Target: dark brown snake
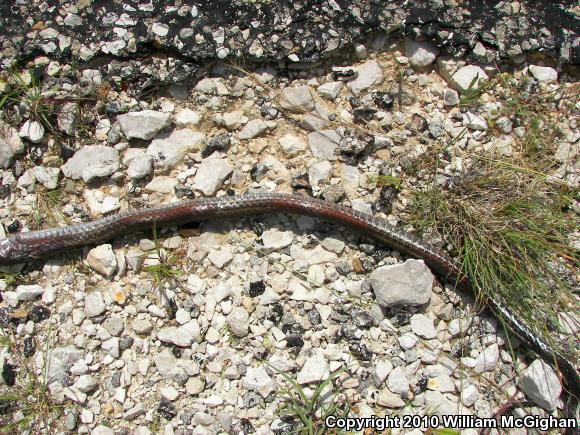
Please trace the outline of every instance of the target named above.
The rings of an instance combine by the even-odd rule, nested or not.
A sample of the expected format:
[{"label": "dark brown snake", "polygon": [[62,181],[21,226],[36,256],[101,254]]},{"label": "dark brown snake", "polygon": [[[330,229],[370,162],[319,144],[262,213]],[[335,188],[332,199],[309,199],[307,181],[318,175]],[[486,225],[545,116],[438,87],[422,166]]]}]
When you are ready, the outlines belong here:
[{"label": "dark brown snake", "polygon": [[[30,260],[39,259],[87,245],[100,243],[134,231],[151,228],[154,222],[160,226],[180,225],[188,222],[244,216],[262,213],[287,213],[310,216],[345,226],[374,239],[408,256],[421,259],[444,280],[464,289],[471,290],[475,288],[461,272],[459,266],[450,258],[432,246],[390,225],[384,220],[344,206],[305,196],[299,196],[280,193],[262,193],[239,196],[226,196],[178,202],[163,206],[124,212],[85,223],[45,230],[20,233],[0,240],[0,265],[20,263]],[[563,375],[569,395],[576,405],[572,406],[573,417],[577,418],[577,400],[580,396],[580,378],[575,366],[567,357],[553,349],[533,332],[525,323],[512,314],[506,306],[494,298],[486,297],[486,303],[496,315],[502,318],[514,333],[544,359],[557,367]]]}]

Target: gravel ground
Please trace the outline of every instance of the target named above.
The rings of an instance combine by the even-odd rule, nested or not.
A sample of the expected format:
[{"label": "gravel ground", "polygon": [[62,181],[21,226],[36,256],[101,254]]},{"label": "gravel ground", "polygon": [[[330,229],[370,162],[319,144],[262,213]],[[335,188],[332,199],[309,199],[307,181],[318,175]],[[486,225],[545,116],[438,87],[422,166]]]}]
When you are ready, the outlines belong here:
[{"label": "gravel ground", "polygon": [[[512,414],[560,415],[563,406],[560,379],[550,366],[532,358],[491,318],[481,313],[470,295],[459,294],[433,276],[421,261],[410,259],[343,228],[306,217],[275,215],[213,222],[128,235],[69,257],[53,259],[23,268],[16,285],[0,279],[3,331],[14,339],[15,347],[0,350],[1,378],[7,390],[25,379],[25,367],[47,384],[51,399],[63,405],[64,416],[53,422],[38,422],[32,432],[123,433],[290,433],[298,420],[279,417],[290,376],[310,398],[322,381],[332,377],[323,394],[325,401],[346,401],[353,415],[471,415],[491,418],[508,402]],[[564,92],[575,85],[574,79],[550,58],[528,60],[522,52],[558,47],[557,56],[574,64],[577,52],[564,42],[576,36],[564,30],[538,32],[537,46],[522,47],[525,35],[508,26],[515,35],[508,46],[480,38],[449,44],[437,26],[435,42],[375,37],[352,45],[350,61],[321,61],[308,69],[291,67],[341,47],[367,32],[385,28],[400,11],[393,7],[388,19],[369,20],[375,3],[351,9],[322,33],[344,35],[343,27],[358,22],[337,44],[319,35],[327,48],[303,46],[296,50],[276,34],[295,35],[281,24],[251,40],[240,26],[236,32],[246,41],[238,54],[285,61],[246,72],[243,62],[210,64],[196,82],[179,83],[142,95],[155,83],[173,82],[179,68],[186,77],[200,72],[198,60],[235,52],[234,27],[220,33],[213,20],[200,30],[210,11],[203,7],[154,5],[146,12],[88,4],[48,9],[42,16],[26,15],[26,21],[36,27],[23,39],[10,34],[29,7],[17,2],[3,47],[2,62],[25,52],[35,68],[0,83],[2,93],[24,88],[20,103],[6,102],[0,116],[0,222],[7,233],[78,222],[130,209],[188,198],[257,191],[301,192],[370,212],[398,226],[412,191],[426,185],[420,174],[399,186],[380,186],[377,176],[399,177],[411,163],[442,143],[452,143],[448,162],[439,175],[440,182],[467,172],[473,162],[468,152],[482,152],[491,157],[518,154],[517,142],[525,128],[497,115],[501,103],[493,88],[485,90],[478,109],[460,108],[460,99],[498,71],[484,62],[507,56],[515,60],[514,81],[530,80],[536,92]],[[577,188],[579,170],[577,117],[569,115],[558,124],[563,133],[553,177]],[[501,3],[497,20],[523,20],[527,2]],[[177,62],[153,56],[149,61],[124,59],[154,48],[179,53]],[[491,24],[474,13],[472,19],[489,27],[472,27],[463,36],[484,35]],[[578,333],[578,320],[574,312],[565,314],[571,335]],[[429,25],[406,23],[402,33],[425,32]],[[247,15],[221,16],[233,23],[252,22]],[[203,42],[182,46],[183,33],[194,23],[188,38]],[[66,60],[78,56],[94,65],[83,68]],[[290,13],[283,2],[263,14]],[[79,33],[79,26],[86,31],[82,44],[69,35]],[[341,2],[330,2],[330,10],[345,10]],[[19,418],[11,413],[10,403],[1,418]],[[393,430],[397,433],[420,433],[425,429]],[[55,114],[33,104],[52,104]],[[464,58],[447,56],[454,46]],[[135,16],[147,18],[131,30]],[[405,12],[420,18],[422,8]]]}]

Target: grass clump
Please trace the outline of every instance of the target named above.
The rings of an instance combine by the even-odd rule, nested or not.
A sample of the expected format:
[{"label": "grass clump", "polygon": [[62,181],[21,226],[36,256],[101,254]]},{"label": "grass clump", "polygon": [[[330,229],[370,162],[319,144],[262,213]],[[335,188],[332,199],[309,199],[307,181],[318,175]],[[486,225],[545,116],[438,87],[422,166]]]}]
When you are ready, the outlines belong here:
[{"label": "grass clump", "polygon": [[15,286],[19,281],[20,277],[20,273],[18,272],[0,271],[0,281],[2,281],[2,286],[7,289]]},{"label": "grass clump", "polygon": [[178,257],[171,253],[158,249],[156,249],[156,254],[159,260],[159,264],[152,265],[144,267],[144,271],[150,274],[155,285],[155,287],[161,287],[166,283],[172,283],[176,278],[182,274],[182,271],[176,268],[175,267],[178,261]]},{"label": "grass clump", "polygon": [[8,104],[22,104],[26,107],[30,114],[31,119],[35,119],[43,124],[45,128],[52,130],[54,124],[53,119],[54,109],[53,105],[48,99],[44,98],[42,94],[40,81],[33,70],[19,72],[13,67],[1,81],[5,83],[4,87],[5,91],[0,96],[0,111]]},{"label": "grass clump", "polygon": [[144,267],[144,271],[150,274],[156,288],[162,288],[166,284],[174,284],[176,278],[182,274],[182,271],[175,267],[180,259],[172,253],[169,253],[161,249],[157,234],[156,225],[153,226],[153,234],[155,246],[154,251],[159,262],[160,263]]},{"label": "grass clump", "polygon": [[561,278],[563,271],[573,269],[580,259],[578,250],[569,245],[568,236],[579,224],[566,210],[577,192],[557,189],[546,189],[546,184],[529,178],[524,183],[521,176],[491,165],[481,166],[479,171],[459,181],[461,188],[451,192],[433,189],[415,194],[412,214],[415,218],[413,223],[421,230],[436,228],[446,241],[454,245],[456,253],[461,259],[464,273],[486,294],[501,299],[521,318],[549,342],[554,342],[551,331],[559,330],[557,312],[577,309],[572,292],[573,279],[570,273],[570,280]]},{"label": "grass clump", "polygon": [[[0,434],[22,433],[27,430],[31,433],[52,433],[60,424],[64,408],[50,397],[47,386],[42,378],[36,375],[26,362],[22,354],[15,338],[9,329],[2,327],[0,334],[0,347],[8,350],[13,356],[17,362],[17,367],[11,366],[5,361],[3,377],[9,379],[8,385],[1,385],[0,390]],[[13,373],[6,374],[7,366],[9,371],[15,370]]]},{"label": "grass clump", "polygon": [[43,228],[46,224],[46,226],[56,227],[63,223],[68,223],[68,221],[62,210],[63,204],[63,193],[61,189],[47,190],[38,188],[36,194],[36,208],[33,214],[34,224],[37,229]]},{"label": "grass clump", "polygon": [[411,204],[407,209],[409,222],[421,232],[436,232],[451,249],[453,254],[460,258],[464,272],[477,287],[479,292],[502,301],[539,336],[558,350],[570,354],[575,353],[575,343],[559,341],[556,336],[564,331],[558,320],[558,312],[579,312],[578,301],[574,293],[580,253],[570,240],[580,223],[571,206],[579,197],[579,190],[551,175],[557,171],[562,163],[555,160],[557,146],[563,135],[561,127],[570,99],[575,97],[561,92],[557,99],[552,92],[539,92],[537,84],[528,79],[518,79],[502,73],[495,80],[500,114],[508,118],[523,131],[512,144],[513,154],[500,156],[466,151],[471,160],[470,165],[461,175],[453,177],[449,188],[443,189],[435,180],[439,172],[440,156],[432,156],[433,183],[423,190],[414,192]]},{"label": "grass clump", "polygon": [[402,183],[402,179],[391,175],[369,175],[368,178],[369,182],[375,183],[380,187],[386,186],[395,188],[400,191]]},{"label": "grass clump", "polygon": [[179,257],[174,254],[161,249],[159,241],[157,237],[157,232],[155,222],[153,228],[153,234],[155,246],[154,250],[158,263],[143,267],[143,270],[151,276],[154,286],[153,288],[156,292],[159,300],[165,308],[170,318],[174,318],[177,307],[174,298],[165,290],[168,288],[173,288],[177,286],[177,278],[182,275],[182,270],[178,267]]},{"label": "grass clump", "polygon": [[301,386],[287,374],[279,371],[279,373],[289,385],[280,391],[283,401],[279,407],[277,414],[283,421],[293,425],[290,433],[311,435],[328,433],[329,429],[325,425],[325,420],[327,416],[347,417],[351,410],[350,403],[340,394],[340,390],[335,391],[331,389],[334,382],[345,370],[339,369],[331,373],[327,379],[317,384],[311,394],[307,394]]},{"label": "grass clump", "polygon": [[460,107],[473,107],[478,105],[481,96],[488,90],[494,86],[495,80],[480,80],[478,75],[472,79],[469,85],[467,90],[463,92],[460,98]]}]

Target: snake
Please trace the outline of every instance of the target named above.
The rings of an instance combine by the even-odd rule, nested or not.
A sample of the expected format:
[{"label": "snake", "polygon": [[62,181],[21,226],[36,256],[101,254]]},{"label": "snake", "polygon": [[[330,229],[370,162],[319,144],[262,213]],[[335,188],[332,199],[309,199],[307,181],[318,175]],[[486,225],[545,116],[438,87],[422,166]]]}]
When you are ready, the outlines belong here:
[{"label": "snake", "polygon": [[[225,219],[261,214],[275,214],[284,213],[309,216],[343,226],[379,242],[409,257],[420,259],[443,280],[454,285],[459,289],[473,291],[478,297],[483,295],[462,271],[460,264],[440,250],[411,234],[388,223],[385,219],[332,202],[308,196],[275,192],[261,192],[238,195],[191,199],[148,208],[124,211],[88,222],[50,229],[17,233],[0,239],[0,265],[16,264],[41,259],[88,245],[99,244],[125,234],[149,228],[154,224],[160,226],[176,226],[192,222]],[[555,366],[561,373],[569,395],[574,404],[573,418],[577,419],[580,394],[580,377],[575,365],[562,353],[555,349],[535,333],[523,320],[519,318],[499,299],[486,293],[483,301],[514,333],[521,340],[547,362]]]}]

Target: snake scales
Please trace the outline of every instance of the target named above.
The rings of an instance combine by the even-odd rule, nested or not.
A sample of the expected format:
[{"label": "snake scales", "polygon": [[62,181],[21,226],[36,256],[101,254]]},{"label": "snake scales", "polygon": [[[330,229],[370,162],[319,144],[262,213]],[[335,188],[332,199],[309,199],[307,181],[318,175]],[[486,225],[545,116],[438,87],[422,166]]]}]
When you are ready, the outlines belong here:
[{"label": "snake scales", "polygon": [[[158,225],[169,226],[195,221],[243,216],[261,213],[287,213],[307,215],[343,225],[372,238],[411,257],[423,259],[425,263],[443,279],[461,288],[473,290],[475,286],[462,274],[458,265],[446,255],[424,242],[392,226],[382,219],[339,205],[310,197],[276,193],[263,193],[238,196],[225,196],[184,201],[158,207],[124,212],[85,223],[45,230],[21,233],[0,239],[0,265],[18,263],[35,259],[39,259],[77,247],[103,242],[124,234],[151,227],[154,222]],[[580,394],[580,378],[575,365],[563,354],[553,349],[510,311],[502,302],[488,296],[486,302],[493,312],[502,318],[514,333],[546,361],[556,365],[562,374],[571,398],[574,403],[572,417],[577,418],[577,405]]]}]

